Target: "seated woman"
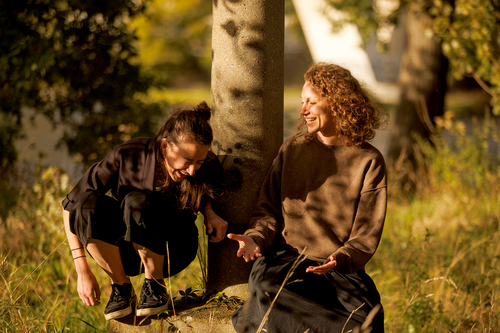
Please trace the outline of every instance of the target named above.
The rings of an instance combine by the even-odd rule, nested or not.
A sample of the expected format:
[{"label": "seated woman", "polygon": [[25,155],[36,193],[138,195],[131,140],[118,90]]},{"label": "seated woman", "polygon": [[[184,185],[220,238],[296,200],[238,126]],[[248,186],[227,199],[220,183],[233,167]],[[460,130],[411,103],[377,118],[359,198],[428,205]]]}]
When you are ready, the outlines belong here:
[{"label": "seated woman", "polygon": [[[123,143],[99,162],[90,167],[62,204],[65,229],[78,276],[78,292],[81,299],[88,306],[100,305],[100,287],[85,257],[85,249],[109,276],[112,284],[111,296],[104,312],[107,320],[123,317],[133,312],[136,301],[135,291],[128,277],[145,273],[145,280],[141,290],[137,311],[138,316],[155,315],[167,309],[170,301],[165,288],[164,277],[178,273],[190,264],[196,256],[198,245],[198,232],[195,223],[198,211],[202,211],[206,228],[212,242],[223,240],[228,224],[213,211],[211,200],[219,198],[224,193],[222,168],[217,158],[209,149],[213,136],[209,121],[212,112],[204,101],[193,110],[181,109],[172,111],[154,138],[136,138]],[[110,190],[111,196],[104,195]]]},{"label": "seated woman", "polygon": [[[346,332],[362,324],[372,310],[376,315],[371,324],[374,332],[384,332],[383,311],[380,302],[380,296],[373,281],[365,272],[365,265],[375,253],[381,238],[386,212],[387,187],[385,163],[382,154],[369,143],[385,119],[349,71],[337,65],[320,63],[313,65],[306,73],[301,96],[302,102],[298,132],[282,145],[262,186],[256,208],[250,222],[250,227],[243,235],[229,234],[229,238],[239,242],[238,256],[247,261],[255,260],[249,279],[250,299],[233,314],[233,323],[237,332],[256,332],[262,322],[267,332]],[[280,291],[285,278],[292,270],[293,274]],[[307,126],[307,134],[301,134],[303,126]],[[291,269],[296,261],[298,266]]]}]

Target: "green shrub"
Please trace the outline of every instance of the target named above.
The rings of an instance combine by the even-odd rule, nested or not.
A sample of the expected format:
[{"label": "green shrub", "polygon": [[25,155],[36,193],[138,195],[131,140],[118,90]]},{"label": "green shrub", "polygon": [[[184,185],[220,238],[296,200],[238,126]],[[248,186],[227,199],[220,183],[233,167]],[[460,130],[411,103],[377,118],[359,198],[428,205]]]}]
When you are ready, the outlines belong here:
[{"label": "green shrub", "polygon": [[[385,230],[378,252],[368,266],[380,290],[386,313],[387,332],[499,332],[500,280],[500,233],[498,228],[500,216],[500,155],[491,147],[499,144],[498,133],[493,119],[487,117],[481,121],[474,121],[469,130],[463,122],[455,121],[451,113],[447,113],[443,118],[437,120],[438,129],[431,143],[419,139],[417,166],[413,167],[401,164],[398,169],[390,171],[391,186]],[[416,183],[411,196],[404,186],[399,187],[397,181],[404,176]]]},{"label": "green shrub", "polygon": [[[18,188],[17,203],[0,222],[0,332],[98,332],[107,330],[107,323],[104,318],[103,313],[110,291],[110,280],[92,259],[88,261],[100,285],[102,294],[100,306],[87,308],[80,300],[76,289],[77,277],[66,240],[62,218],[61,201],[70,189],[67,176],[55,168],[39,168],[36,183],[32,187],[24,184]],[[173,290],[185,289],[201,284],[200,264],[195,260],[186,270],[170,279]],[[132,281],[136,287],[140,285],[142,277],[133,277]]]}]

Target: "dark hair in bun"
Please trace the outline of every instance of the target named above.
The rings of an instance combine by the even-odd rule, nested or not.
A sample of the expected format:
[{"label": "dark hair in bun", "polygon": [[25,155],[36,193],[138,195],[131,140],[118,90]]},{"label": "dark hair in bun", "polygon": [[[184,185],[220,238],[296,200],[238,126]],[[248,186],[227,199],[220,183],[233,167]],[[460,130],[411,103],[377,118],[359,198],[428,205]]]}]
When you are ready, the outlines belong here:
[{"label": "dark hair in bun", "polygon": [[211,117],[211,109],[210,109],[205,101],[202,101],[198,106],[194,107],[194,109],[193,110],[199,113],[202,119],[206,121],[209,121]]},{"label": "dark hair in bun", "polygon": [[172,111],[167,118],[164,124],[160,128],[155,137],[155,149],[158,149],[161,144],[162,139],[167,139],[167,141],[176,143],[188,137],[202,145],[209,145],[212,143],[213,137],[212,129],[209,123],[211,116],[211,111],[206,102],[201,102],[200,104],[192,109],[187,109],[179,108]]},{"label": "dark hair in bun", "polygon": [[[166,168],[164,155],[162,149],[162,140],[165,139],[169,142],[178,143],[181,141],[192,140],[204,146],[211,144],[213,139],[212,129],[209,123],[211,116],[211,111],[206,102],[202,102],[192,109],[179,108],[172,110],[165,122],[159,129],[154,138],[155,152],[157,163],[157,168],[156,172],[163,175],[155,186],[161,191],[165,191],[170,183],[168,172]],[[211,184],[197,180],[193,177],[186,177],[178,184],[176,193],[179,210],[187,209],[196,214],[201,204],[202,197],[206,194],[212,198],[216,198],[216,191]]]}]

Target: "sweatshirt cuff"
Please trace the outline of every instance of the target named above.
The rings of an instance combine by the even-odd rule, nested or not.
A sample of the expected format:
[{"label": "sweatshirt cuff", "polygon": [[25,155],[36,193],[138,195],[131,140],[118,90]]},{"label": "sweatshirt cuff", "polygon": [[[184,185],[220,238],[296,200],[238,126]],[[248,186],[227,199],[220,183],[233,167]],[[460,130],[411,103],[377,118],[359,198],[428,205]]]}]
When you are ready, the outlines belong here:
[{"label": "sweatshirt cuff", "polygon": [[346,254],[342,251],[340,250],[334,253],[337,264],[335,270],[336,270],[342,273],[352,273],[351,270],[351,258]]},{"label": "sweatshirt cuff", "polygon": [[261,252],[263,252],[267,250],[267,248],[265,245],[265,240],[259,235],[251,232],[251,231],[249,232],[250,229],[243,234],[250,237],[254,240],[254,241],[259,247]]}]

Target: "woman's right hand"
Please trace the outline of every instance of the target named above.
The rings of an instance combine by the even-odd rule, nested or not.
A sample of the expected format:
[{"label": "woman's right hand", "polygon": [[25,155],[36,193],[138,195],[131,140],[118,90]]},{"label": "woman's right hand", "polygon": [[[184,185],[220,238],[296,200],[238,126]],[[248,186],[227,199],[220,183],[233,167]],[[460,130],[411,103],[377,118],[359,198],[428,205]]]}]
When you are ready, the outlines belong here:
[{"label": "woman's right hand", "polygon": [[260,248],[250,236],[229,233],[227,236],[228,238],[239,242],[239,248],[237,252],[237,257],[242,257],[247,262],[248,262],[262,256],[260,252]]},{"label": "woman's right hand", "polygon": [[100,304],[100,289],[99,285],[95,276],[90,269],[84,269],[83,271],[78,273],[78,283],[77,288],[80,299],[88,306],[96,306]]},{"label": "woman's right hand", "polygon": [[88,264],[84,247],[75,234],[71,232],[70,223],[70,214],[67,210],[63,210],[62,212],[64,224],[70,250],[73,257],[76,271],[78,275],[77,289],[80,299],[88,306],[95,306],[100,304],[100,289],[97,281]]}]

